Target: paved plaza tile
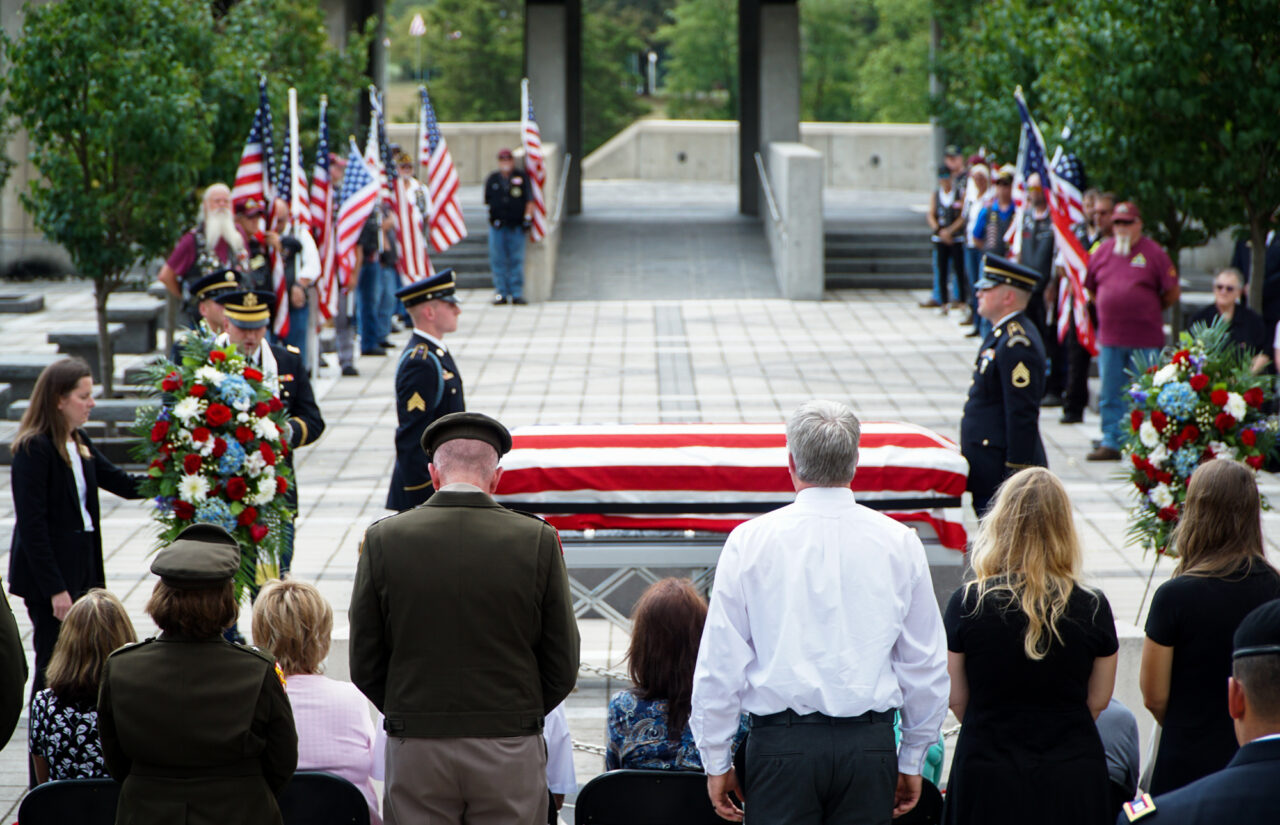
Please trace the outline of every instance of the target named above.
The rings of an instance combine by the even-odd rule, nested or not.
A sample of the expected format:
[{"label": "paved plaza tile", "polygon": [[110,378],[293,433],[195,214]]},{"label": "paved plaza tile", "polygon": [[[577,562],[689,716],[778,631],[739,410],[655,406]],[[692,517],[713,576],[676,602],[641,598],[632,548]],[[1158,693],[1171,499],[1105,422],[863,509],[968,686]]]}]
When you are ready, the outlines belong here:
[{"label": "paved plaza tile", "polygon": [[[459,332],[448,340],[465,381],[468,408],[490,414],[509,425],[678,421],[777,422],[806,398],[829,398],[849,402],[863,419],[907,420],[955,439],[977,347],[952,317],[915,307],[920,294],[901,291],[840,291],[821,302],[790,302],[778,299],[620,300],[559,301],[525,307],[491,306],[479,291],[465,294]],[[297,452],[300,505],[294,575],[315,583],[334,606],[336,635],[345,638],[347,607],[361,534],[369,523],[388,514],[383,505],[393,459],[395,353],[390,357],[360,357],[360,377],[339,378],[331,367],[314,384],[327,427],[319,442]],[[1118,619],[1141,624],[1140,605],[1152,561],[1124,543],[1128,493],[1116,476],[1119,464],[1087,464],[1083,459],[1097,433],[1097,417],[1088,412],[1086,425],[1059,425],[1057,409],[1043,412],[1041,425],[1051,468],[1061,475],[1072,497],[1089,580],[1106,591]],[[154,581],[147,571],[154,535],[145,505],[101,494],[108,586],[124,600],[142,637],[155,631],[142,609]],[[82,283],[58,282],[32,285],[45,293],[48,310],[35,316],[0,316],[0,353],[53,352],[43,339],[50,326],[92,324],[92,296]],[[607,697],[623,683],[597,676],[584,677],[567,710],[575,740],[602,745]],[[12,822],[25,781],[26,719],[0,757],[0,812]],[[584,662],[619,670],[627,642],[625,634],[601,620],[582,621]],[[0,474],[0,546],[7,550],[15,519],[7,472]],[[603,769],[600,757],[583,751],[575,756],[580,784]],[[1264,515],[1268,551],[1276,561],[1280,514]],[[1273,501],[1280,501],[1280,482],[1265,474],[1261,485]],[[24,634],[31,629],[20,599],[13,601]],[[1161,563],[1153,582],[1164,581],[1173,565]],[[135,357],[121,356],[119,368]]]}]

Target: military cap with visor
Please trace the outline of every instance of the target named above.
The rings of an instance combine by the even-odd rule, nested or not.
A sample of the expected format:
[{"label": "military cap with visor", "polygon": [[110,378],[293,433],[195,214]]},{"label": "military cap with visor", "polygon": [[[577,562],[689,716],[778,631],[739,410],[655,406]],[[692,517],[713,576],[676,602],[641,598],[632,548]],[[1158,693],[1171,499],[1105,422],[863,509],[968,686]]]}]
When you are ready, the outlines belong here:
[{"label": "military cap with visor", "polygon": [[265,327],[270,323],[275,297],[271,292],[263,291],[240,290],[221,294],[214,299],[224,308],[224,314],[229,322],[242,329],[253,329]]},{"label": "military cap with visor", "polygon": [[481,413],[464,411],[447,414],[431,423],[423,433],[420,442],[422,448],[429,458],[433,455],[435,450],[448,441],[456,439],[470,439],[482,441],[494,447],[500,457],[510,451],[512,444],[512,438],[506,427],[496,420]]},{"label": "military cap with visor", "polygon": [[203,300],[214,299],[220,294],[242,290],[237,272],[233,269],[224,267],[212,271],[201,276],[190,284],[190,294],[197,302]]},{"label": "military cap with visor", "polygon": [[157,554],[149,568],[166,584],[177,589],[196,589],[217,587],[231,580],[240,566],[240,548],[235,539],[222,527],[206,523],[197,523],[186,528],[166,547]]},{"label": "military cap with visor", "polygon": [[1035,270],[1004,258],[988,253],[983,256],[983,276],[976,282],[975,287],[980,290],[1005,285],[1011,286],[1030,293],[1036,288],[1040,281],[1039,273]]},{"label": "military cap with visor", "polygon": [[450,303],[458,303],[456,292],[456,280],[452,268],[443,270],[431,277],[421,280],[397,290],[395,294],[403,303],[406,308],[432,300],[443,300]]},{"label": "military cap with visor", "polygon": [[1252,610],[1241,622],[1233,636],[1233,660],[1260,655],[1280,655],[1280,598],[1265,603]]}]

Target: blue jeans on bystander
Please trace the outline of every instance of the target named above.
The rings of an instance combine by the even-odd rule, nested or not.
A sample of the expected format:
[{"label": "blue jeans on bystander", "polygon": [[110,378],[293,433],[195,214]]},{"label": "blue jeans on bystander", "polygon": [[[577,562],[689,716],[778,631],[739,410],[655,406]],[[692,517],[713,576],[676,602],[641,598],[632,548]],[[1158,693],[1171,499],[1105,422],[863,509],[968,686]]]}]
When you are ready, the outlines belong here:
[{"label": "blue jeans on bystander", "polygon": [[1099,399],[1099,413],[1101,421],[1102,446],[1119,450],[1125,440],[1124,424],[1123,419],[1127,404],[1125,400],[1124,390],[1131,380],[1127,373],[1133,366],[1135,357],[1141,354],[1153,359],[1159,352],[1159,348],[1112,347],[1101,345],[1099,357],[1100,388]]},{"label": "blue jeans on bystander", "polygon": [[382,273],[382,268],[377,261],[365,261],[360,271],[357,289],[357,313],[361,352],[367,354],[379,351],[379,343],[385,336],[383,332],[383,322],[379,321],[381,308],[386,302],[384,296],[387,282]]},{"label": "blue jeans on bystander", "polygon": [[525,248],[525,234],[522,227],[495,226],[490,225],[488,239],[489,255],[495,290],[501,296],[508,299],[523,298],[523,264]]}]

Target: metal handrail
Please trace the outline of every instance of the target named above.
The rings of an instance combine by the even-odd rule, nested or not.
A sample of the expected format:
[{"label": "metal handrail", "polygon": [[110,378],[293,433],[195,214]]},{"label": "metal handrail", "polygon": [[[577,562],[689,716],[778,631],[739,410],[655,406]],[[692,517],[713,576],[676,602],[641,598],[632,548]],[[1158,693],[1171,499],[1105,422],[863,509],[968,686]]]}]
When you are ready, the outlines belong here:
[{"label": "metal handrail", "polygon": [[567,180],[569,176],[568,171],[571,167],[572,157],[572,153],[566,153],[564,161],[562,165],[554,216],[548,228],[554,227],[559,225],[562,215],[565,191],[567,184]]},{"label": "metal handrail", "polygon": [[753,154],[755,162],[765,195],[767,205],[772,219],[780,235],[785,242],[788,234],[786,224],[780,214],[774,195],[770,179],[765,168],[761,153],[758,151]]}]

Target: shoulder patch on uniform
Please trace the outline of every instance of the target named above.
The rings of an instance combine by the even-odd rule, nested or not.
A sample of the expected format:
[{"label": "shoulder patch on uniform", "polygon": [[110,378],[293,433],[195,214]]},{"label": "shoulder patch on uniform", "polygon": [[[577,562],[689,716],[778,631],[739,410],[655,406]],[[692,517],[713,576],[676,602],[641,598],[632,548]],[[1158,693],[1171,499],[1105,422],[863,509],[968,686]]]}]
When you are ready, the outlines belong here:
[{"label": "shoulder patch on uniform", "polygon": [[425,402],[421,395],[416,390],[406,403],[406,409],[410,411],[416,410],[426,412],[426,407]]},{"label": "shoulder patch on uniform", "polygon": [[287,680],[283,670],[278,661],[274,661],[274,671],[281,685],[282,689],[287,689]]},{"label": "shoulder patch on uniform", "polygon": [[1019,322],[1015,321],[1009,321],[1005,327],[1006,331],[1011,335],[1025,334],[1025,330]]},{"label": "shoulder patch on uniform", "polygon": [[290,352],[294,354],[302,354],[299,348],[293,345],[285,345],[285,349]]},{"label": "shoulder patch on uniform", "polygon": [[1013,369],[1010,374],[1012,386],[1016,388],[1025,388],[1030,384],[1031,378],[1030,372],[1024,362],[1019,361]]},{"label": "shoulder patch on uniform", "polygon": [[1151,796],[1144,792],[1139,798],[1123,804],[1122,809],[1128,822],[1133,822],[1156,811],[1156,806]]},{"label": "shoulder patch on uniform", "polygon": [[1029,338],[1023,334],[1012,334],[1007,340],[1007,345],[1011,346],[1019,345],[1031,347]]}]

